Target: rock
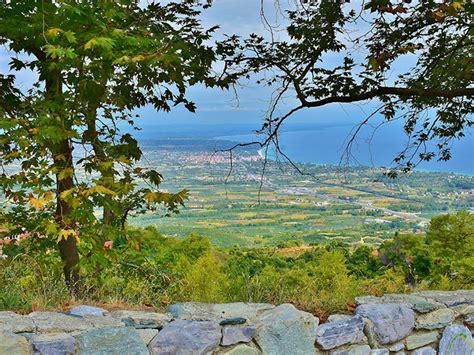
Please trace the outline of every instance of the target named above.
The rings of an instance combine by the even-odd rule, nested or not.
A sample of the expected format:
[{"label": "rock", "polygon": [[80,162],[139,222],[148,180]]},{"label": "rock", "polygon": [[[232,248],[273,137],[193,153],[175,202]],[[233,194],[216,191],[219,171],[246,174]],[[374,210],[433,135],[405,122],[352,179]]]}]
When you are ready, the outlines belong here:
[{"label": "rock", "polygon": [[474,327],[474,314],[469,314],[471,315],[467,315],[464,319],[464,324],[469,327]]},{"label": "rock", "polygon": [[0,354],[5,355],[30,355],[30,348],[27,340],[25,337],[15,334],[11,332],[0,332]]},{"label": "rock", "polygon": [[372,323],[374,327],[374,330],[381,344],[386,344],[396,342],[404,338],[409,335],[414,327],[415,320],[414,313],[412,310],[403,305],[397,304],[364,304],[356,308],[356,314],[369,319]]},{"label": "rock", "polygon": [[107,310],[97,307],[89,306],[85,305],[81,305],[73,308],[68,311],[68,314],[82,317],[87,316],[102,316],[108,312]]},{"label": "rock", "polygon": [[470,304],[463,304],[450,308],[453,309],[455,312],[456,316],[463,316],[467,315],[474,314],[474,305]]},{"label": "rock", "polygon": [[153,338],[149,345],[149,350],[152,355],[165,355],[169,354],[184,355],[191,354],[195,355],[204,354],[209,354],[217,349],[221,340],[221,329],[218,323],[213,321],[176,320],[165,325],[163,329]]},{"label": "rock", "polygon": [[235,317],[237,318],[228,318],[221,321],[218,323],[222,326],[233,325],[239,325],[244,324],[248,321],[244,318],[240,317]]},{"label": "rock", "polygon": [[316,330],[319,320],[309,313],[297,310],[292,304],[282,304],[261,314],[257,331],[257,342],[264,354],[272,355],[283,354],[281,355],[294,354],[312,354],[314,351],[314,345],[316,338]]},{"label": "rock", "polygon": [[167,311],[173,319],[198,320],[206,320],[221,321],[230,318],[243,318],[254,321],[257,319],[259,313],[274,308],[273,305],[258,303],[242,303],[242,302],[222,304],[216,304],[196,303],[190,302],[171,305]]},{"label": "rock", "polygon": [[243,344],[240,344],[235,347],[229,350],[227,350],[223,352],[221,352],[221,354],[230,355],[259,355],[259,351],[256,349],[247,345]]},{"label": "rock", "polygon": [[446,308],[444,309],[440,309],[436,311],[423,315],[417,318],[416,329],[427,329],[429,330],[442,328],[452,323],[455,317],[455,314],[453,310]]},{"label": "rock", "polygon": [[107,328],[93,329],[83,332],[76,336],[78,347],[78,353],[82,355],[109,355],[113,354],[119,355],[123,354],[148,355],[147,349],[138,332],[133,327],[123,327],[119,328]]},{"label": "rock", "polygon": [[91,324],[83,318],[64,314],[63,313],[47,312],[34,312],[30,314],[29,313],[28,318],[33,321],[34,325],[36,326],[37,332],[42,333],[72,332],[77,331],[86,330],[90,328]]},{"label": "rock", "polygon": [[113,317],[109,315],[105,315],[103,316],[84,316],[83,318],[88,321],[91,325],[92,327],[97,328],[106,328],[123,327],[126,325],[125,324],[121,319],[117,317]]},{"label": "rock", "polygon": [[371,354],[371,350],[370,346],[366,345],[362,345],[354,347],[347,349],[330,352],[331,355],[369,355]]},{"label": "rock", "polygon": [[460,290],[456,291],[424,291],[413,294],[415,295],[435,300],[437,302],[442,303],[449,307],[452,307],[464,304],[474,304],[474,290]]},{"label": "rock", "polygon": [[75,339],[71,335],[64,333],[53,333],[51,334],[44,334],[36,335],[32,337],[31,342],[33,348],[34,354],[43,355],[74,355],[75,351]]},{"label": "rock", "polygon": [[225,346],[232,345],[239,343],[248,343],[254,338],[256,334],[256,330],[255,326],[249,326],[245,327],[227,327],[223,328],[222,333],[222,338],[221,345]]},{"label": "rock", "polygon": [[330,349],[347,344],[355,344],[361,342],[364,337],[363,327],[364,329],[364,322],[360,316],[355,316],[348,319],[331,322],[323,324],[318,327],[316,332],[317,336],[316,341],[321,348],[325,350]]},{"label": "rock", "polygon": [[34,332],[35,328],[33,321],[27,317],[19,315],[13,312],[7,311],[2,311],[0,314],[0,332],[11,332],[15,333],[28,332]]},{"label": "rock", "polygon": [[435,349],[431,347],[424,347],[413,351],[411,354],[414,355],[437,355],[437,353]]},{"label": "rock", "polygon": [[383,301],[380,297],[372,296],[361,296],[355,298],[355,301],[357,305],[370,304],[374,304],[383,303]]},{"label": "rock", "polygon": [[148,346],[148,345],[151,341],[158,333],[159,331],[156,329],[137,329],[137,331],[144,343]]},{"label": "rock", "polygon": [[437,302],[433,300],[427,299],[423,297],[410,294],[387,294],[381,297],[368,296],[362,297],[357,297],[355,302],[359,305],[364,304],[379,304],[394,303],[398,303],[402,304],[415,311],[419,313],[426,313],[436,309],[445,308],[446,306],[442,303]]},{"label": "rock", "polygon": [[472,347],[473,341],[472,335],[467,327],[459,325],[450,325],[444,329],[441,339],[439,343],[439,355],[472,355],[474,352]]},{"label": "rock", "polygon": [[390,351],[387,349],[372,349],[370,355],[389,355]]},{"label": "rock", "polygon": [[387,348],[392,352],[398,352],[403,350],[404,348],[405,350],[405,345],[403,343],[400,342],[398,343],[393,344]]},{"label": "rock", "polygon": [[332,322],[344,320],[348,320],[352,318],[352,316],[351,315],[341,314],[333,314],[335,315],[331,315],[327,318],[327,322]]},{"label": "rock", "polygon": [[129,311],[124,310],[118,311],[111,312],[111,316],[119,319],[123,322],[128,326],[132,326],[138,329],[160,329],[164,327],[164,325],[171,321],[171,318],[166,314],[150,312],[140,311]]},{"label": "rock", "polygon": [[422,333],[418,333],[412,334],[406,338],[406,347],[408,350],[412,350],[427,345],[436,341],[437,341],[438,335],[439,335],[437,331],[430,331],[432,332]]}]

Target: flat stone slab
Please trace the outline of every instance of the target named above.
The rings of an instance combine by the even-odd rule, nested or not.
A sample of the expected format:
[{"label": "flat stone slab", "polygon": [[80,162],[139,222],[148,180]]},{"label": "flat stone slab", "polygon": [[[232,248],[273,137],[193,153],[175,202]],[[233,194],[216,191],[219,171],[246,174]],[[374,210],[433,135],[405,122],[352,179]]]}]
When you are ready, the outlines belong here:
[{"label": "flat stone slab", "polygon": [[148,351],[142,339],[136,330],[131,327],[123,327],[121,328],[108,328],[94,329],[78,334],[80,335],[75,336],[78,344],[78,353],[82,355],[122,355],[126,354],[143,355],[149,355]]},{"label": "flat stone slab", "polygon": [[333,314],[335,315],[331,315],[327,318],[327,322],[333,322],[343,320],[348,320],[352,318],[352,315],[340,314]]},{"label": "flat stone slab", "polygon": [[415,350],[410,354],[415,355],[437,355],[437,353],[435,349],[431,347],[424,347]]},{"label": "flat stone slab", "polygon": [[0,332],[0,354],[5,355],[30,355],[30,350],[28,342],[26,338],[22,336],[9,332]]},{"label": "flat stone slab", "polygon": [[440,309],[435,311],[418,317],[416,321],[416,329],[426,329],[430,330],[443,328],[453,322],[455,317],[455,313],[453,310],[446,308]]},{"label": "flat stone slab", "polygon": [[137,329],[137,331],[140,336],[145,344],[148,346],[148,345],[151,341],[158,333],[159,331],[156,329]]},{"label": "flat stone slab", "polygon": [[148,347],[152,355],[168,355],[172,354],[181,355],[196,354],[194,355],[209,354],[217,349],[221,340],[221,328],[217,322],[210,321],[176,320],[165,325],[163,329],[153,338]]},{"label": "flat stone slab", "polygon": [[407,307],[401,304],[364,304],[356,308],[356,314],[357,314],[370,320],[374,327],[374,331],[381,344],[387,344],[396,342],[408,336],[413,330],[415,323],[415,319],[414,312]]},{"label": "flat stone slab", "polygon": [[84,317],[85,316],[102,316],[109,312],[108,311],[102,308],[91,306],[85,305],[81,305],[73,308],[68,311],[68,314]]},{"label": "flat stone slab", "polygon": [[258,350],[250,346],[244,344],[240,344],[231,349],[222,351],[218,354],[233,355],[259,355],[260,353]]},{"label": "flat stone slab", "polygon": [[259,324],[257,331],[257,342],[264,354],[274,355],[301,354],[312,354],[315,350],[314,345],[316,338],[316,329],[320,320],[311,314],[306,312],[300,311],[290,304],[282,304],[261,314],[258,320]]},{"label": "flat stone slab", "polygon": [[7,311],[0,311],[0,332],[11,332],[15,333],[28,332],[34,332],[35,328],[33,321],[27,317],[19,315],[13,312]]},{"label": "flat stone slab", "polygon": [[120,318],[116,317],[111,317],[113,316],[106,314],[108,315],[100,316],[89,315],[82,317],[82,318],[91,324],[91,327],[96,328],[105,328],[124,327],[126,326],[125,322],[123,322]]},{"label": "flat stone slab", "polygon": [[40,355],[75,355],[75,339],[70,335],[66,333],[54,333],[50,334],[43,334],[32,336],[31,343],[34,353]]},{"label": "flat stone slab", "polygon": [[221,345],[226,346],[233,345],[239,343],[247,343],[251,341],[256,335],[256,326],[247,326],[245,327],[227,327],[223,328],[222,333],[222,338]]},{"label": "flat stone slab", "polygon": [[37,332],[42,333],[72,332],[86,330],[92,327],[91,323],[83,318],[65,314],[61,313],[49,312],[32,312],[27,317],[34,323]]},{"label": "flat stone slab", "polygon": [[171,321],[171,317],[167,314],[151,312],[139,311],[130,311],[123,310],[111,312],[111,316],[115,318],[119,319],[128,326],[132,326],[138,329],[160,329],[164,327],[164,325]]},{"label": "flat stone slab", "polygon": [[468,328],[464,326],[458,325],[452,325],[445,328],[443,332],[442,337],[440,341],[438,350],[440,355],[472,355],[474,352],[473,345],[473,339],[471,334]]},{"label": "flat stone slab", "polygon": [[355,316],[348,319],[347,318],[319,325],[317,329],[317,334],[316,343],[324,350],[330,349],[347,344],[355,344],[361,342],[364,337],[364,320],[359,316]]},{"label": "flat stone slab", "polygon": [[465,317],[463,322],[466,326],[470,327],[474,327],[474,314],[470,314],[466,316]]},{"label": "flat stone slab", "polygon": [[418,348],[419,348],[437,341],[439,333],[436,331],[430,331],[432,332],[428,332],[416,333],[412,334],[406,338],[406,347],[408,350],[412,350]]},{"label": "flat stone slab", "polygon": [[220,321],[233,318],[244,318],[248,320],[255,321],[261,312],[274,308],[273,305],[258,303],[245,303],[241,302],[221,304],[211,304],[190,302],[186,303],[174,304],[169,307],[167,311],[173,319],[198,320],[207,320]]},{"label": "flat stone slab", "polygon": [[431,299],[411,294],[387,294],[381,297],[369,296],[357,297],[355,302],[359,305],[366,304],[379,304],[394,303],[398,303],[402,304],[415,311],[419,313],[426,313],[438,309],[447,307],[446,305]]},{"label": "flat stone slab", "polygon": [[371,349],[369,345],[359,345],[361,346],[357,346],[347,349],[331,352],[331,355],[371,355]]},{"label": "flat stone slab", "polygon": [[449,307],[457,306],[463,304],[474,304],[474,290],[460,290],[456,291],[425,291],[414,293],[414,295],[432,299],[440,303],[442,303]]}]

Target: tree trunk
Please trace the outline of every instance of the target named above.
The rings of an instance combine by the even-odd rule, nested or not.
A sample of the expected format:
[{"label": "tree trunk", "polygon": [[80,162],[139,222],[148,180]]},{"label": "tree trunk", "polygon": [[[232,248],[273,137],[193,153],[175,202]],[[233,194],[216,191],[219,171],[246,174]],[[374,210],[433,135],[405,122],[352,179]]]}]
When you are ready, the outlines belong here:
[{"label": "tree trunk", "polygon": [[[97,131],[96,123],[97,119],[97,105],[91,103],[88,108],[87,119],[87,130],[85,136],[86,140],[89,141],[92,146],[95,155],[99,162],[107,162],[107,155],[105,151],[101,141],[99,139],[99,134]],[[109,187],[114,183],[114,166],[107,168],[99,168],[102,178],[104,182],[104,186]],[[103,211],[103,221],[105,225],[112,225],[116,217],[114,213],[110,207],[104,204]]]},{"label": "tree trunk", "polygon": [[[57,199],[55,215],[56,222],[60,228],[69,229],[73,229],[76,227],[74,221],[71,217],[72,208],[68,203],[61,198],[61,193],[75,187],[73,176],[74,169],[72,151],[73,150],[70,138],[63,138],[59,143],[51,148],[56,175]],[[75,238],[69,235],[58,243],[60,254],[64,264],[64,274],[66,283],[72,294],[76,293],[79,279],[78,265],[79,261],[79,254]],[[55,71],[49,72],[45,81],[46,92],[46,96],[51,102],[53,108],[51,114],[62,118],[62,127],[69,128],[68,120],[64,113],[57,108],[62,106],[62,80],[60,71]],[[70,172],[67,176],[60,177],[60,173],[66,169]]]},{"label": "tree trunk", "polygon": [[[63,239],[58,243],[61,257],[64,263],[64,272],[66,283],[71,292],[75,293],[77,290],[79,278],[78,268],[79,256],[75,238],[72,236],[68,236],[67,239]],[[69,216],[72,210],[68,203],[60,197],[61,193],[74,187],[73,176],[68,176],[61,179],[57,173],[57,196],[56,221],[60,227],[72,229],[75,227],[74,223]],[[55,164],[59,171],[69,168],[73,168],[72,157],[72,148],[69,139],[65,139],[60,142],[59,147],[58,154],[55,158]]]}]

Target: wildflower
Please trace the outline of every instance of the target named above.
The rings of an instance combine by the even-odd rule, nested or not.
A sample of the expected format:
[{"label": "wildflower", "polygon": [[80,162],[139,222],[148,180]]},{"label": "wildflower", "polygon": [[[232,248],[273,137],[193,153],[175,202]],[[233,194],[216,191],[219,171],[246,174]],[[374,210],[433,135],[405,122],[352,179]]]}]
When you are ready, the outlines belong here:
[{"label": "wildflower", "polygon": [[109,241],[104,242],[103,247],[104,250],[111,250],[113,246],[113,243],[115,243],[111,240],[107,240]]}]

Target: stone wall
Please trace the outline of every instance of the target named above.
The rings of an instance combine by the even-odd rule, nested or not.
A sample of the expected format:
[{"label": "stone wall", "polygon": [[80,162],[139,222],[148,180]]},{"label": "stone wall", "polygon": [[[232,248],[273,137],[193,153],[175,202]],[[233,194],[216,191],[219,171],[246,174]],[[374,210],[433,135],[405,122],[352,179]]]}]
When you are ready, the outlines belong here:
[{"label": "stone wall", "polygon": [[288,304],[279,305],[234,303],[230,304],[208,304],[188,303],[171,305],[165,314],[136,311],[116,311],[108,312],[100,308],[85,306],[75,307],[66,313],[36,312],[23,316],[10,312],[0,312],[0,354],[16,355],[27,354],[134,354],[218,354],[241,355],[274,354],[288,355],[295,354],[341,354],[364,355],[401,354],[429,355],[433,354],[454,355],[474,354],[474,345],[472,335],[474,323],[474,290],[449,292],[429,291],[405,295],[394,294],[381,297],[362,297],[357,299],[358,305],[353,315],[331,315],[326,323],[320,324],[317,318]]}]

